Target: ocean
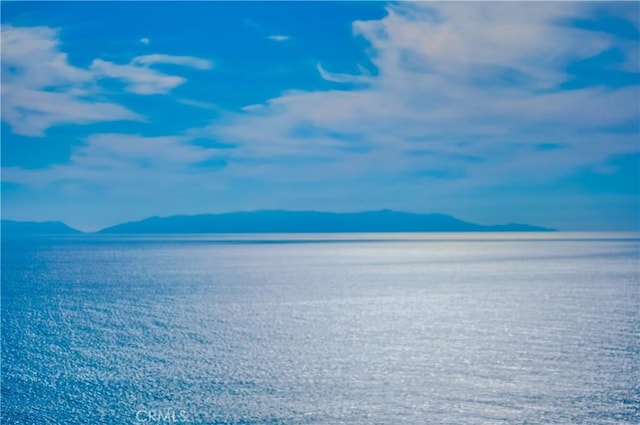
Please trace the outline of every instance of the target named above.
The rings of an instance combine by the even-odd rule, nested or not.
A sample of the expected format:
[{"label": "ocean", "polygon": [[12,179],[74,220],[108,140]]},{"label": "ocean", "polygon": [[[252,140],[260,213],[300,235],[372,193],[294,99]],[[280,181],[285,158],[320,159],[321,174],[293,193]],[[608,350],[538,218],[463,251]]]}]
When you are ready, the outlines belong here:
[{"label": "ocean", "polygon": [[3,239],[1,264],[2,424],[484,424],[640,424],[640,240],[637,233],[550,233],[319,234],[270,235],[90,235]]}]

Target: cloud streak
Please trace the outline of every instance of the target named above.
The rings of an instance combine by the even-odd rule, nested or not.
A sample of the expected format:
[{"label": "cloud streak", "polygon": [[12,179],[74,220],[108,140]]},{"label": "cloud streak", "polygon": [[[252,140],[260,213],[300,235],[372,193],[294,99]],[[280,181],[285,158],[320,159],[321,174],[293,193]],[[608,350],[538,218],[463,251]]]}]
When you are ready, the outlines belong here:
[{"label": "cloud streak", "polygon": [[83,124],[104,121],[131,120],[142,120],[140,115],[117,104],[95,99],[94,75],[88,70],[70,65],[66,54],[59,51],[58,31],[47,27],[17,27],[7,24],[2,26],[2,119],[8,123],[16,134],[28,136],[43,136],[46,129],[54,125],[65,124]]},{"label": "cloud streak", "polygon": [[176,76],[167,75],[155,70],[142,66],[138,66],[129,64],[125,65],[119,65],[98,59],[92,62],[90,69],[100,78],[110,78],[122,80],[127,84],[126,90],[136,94],[144,95],[157,94],[164,94],[169,92],[174,88],[184,83],[186,79]]},{"label": "cloud streak", "polygon": [[95,78],[112,78],[122,80],[127,84],[126,90],[139,95],[166,94],[176,87],[185,83],[186,79],[181,77],[165,74],[149,67],[156,65],[166,64],[183,66],[203,70],[211,69],[213,65],[211,61],[189,56],[175,56],[159,54],[153,54],[135,57],[129,64],[121,65],[95,58],[89,69],[94,73]]},{"label": "cloud streak", "polygon": [[145,182],[155,185],[170,175],[174,178],[181,174],[188,175],[193,173],[193,166],[215,160],[224,163],[220,149],[195,146],[191,142],[193,138],[186,136],[174,136],[146,137],[138,135],[111,133],[113,134],[95,134],[88,137],[85,144],[74,149],[71,154],[68,163],[53,165],[45,169],[35,170],[27,170],[17,167],[3,167],[3,181],[29,185],[43,188],[60,181],[80,181],[90,183],[109,184],[119,187],[130,184],[134,181],[138,183]]},{"label": "cloud streak", "polygon": [[70,65],[67,54],[60,51],[59,31],[48,27],[18,27],[8,24],[2,24],[2,102],[3,118],[17,135],[43,137],[46,129],[59,124],[85,124],[98,122],[128,120],[142,121],[145,117],[119,104],[105,100],[99,84],[102,79],[109,78],[123,81],[128,91],[140,95],[165,94],[187,81],[182,77],[163,73],[150,67],[160,65],[177,65],[203,70],[211,69],[213,65],[211,61],[188,56],[177,56],[154,54],[135,57],[129,64],[121,65],[95,58],[88,69]]},{"label": "cloud streak", "polygon": [[212,61],[190,56],[177,56],[161,54],[153,54],[149,55],[145,55],[136,57],[131,61],[131,65],[136,65],[149,66],[159,64],[170,64],[184,66],[202,70],[207,70],[213,68],[213,63]]},{"label": "cloud streak", "polygon": [[[330,73],[320,63],[316,69],[323,80],[350,86],[320,91],[289,91],[258,106],[245,107],[242,114],[230,114],[210,125],[208,135],[221,141],[240,145],[237,155],[256,161],[279,163],[267,171],[285,177],[297,162],[305,162],[308,179],[335,176],[422,175],[416,185],[436,179],[440,185],[461,186],[501,184],[505,179],[514,183],[553,179],[605,161],[613,155],[637,152],[637,134],[640,91],[637,84],[620,87],[593,86],[571,89],[562,86],[573,77],[566,71],[571,63],[593,57],[609,49],[620,49],[627,58],[638,45],[608,33],[578,28],[570,22],[590,19],[591,5],[579,3],[441,3],[402,3],[389,6],[387,16],[380,20],[354,22],[352,31],[370,45],[369,58],[376,69],[375,75]],[[535,146],[552,142],[562,146],[553,152],[540,151]],[[443,163],[449,171],[442,180]],[[255,171],[245,167],[245,171],[255,177]]]},{"label": "cloud streak", "polygon": [[271,35],[267,37],[271,40],[281,42],[286,41],[290,39],[290,37],[285,35]]}]

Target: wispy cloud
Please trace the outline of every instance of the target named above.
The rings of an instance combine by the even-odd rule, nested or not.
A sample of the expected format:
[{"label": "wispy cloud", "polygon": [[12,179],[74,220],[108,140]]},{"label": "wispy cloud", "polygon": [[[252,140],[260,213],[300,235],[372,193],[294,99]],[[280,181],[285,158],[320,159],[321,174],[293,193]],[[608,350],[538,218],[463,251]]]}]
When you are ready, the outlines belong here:
[{"label": "wispy cloud", "polygon": [[180,98],[176,100],[178,101],[178,102],[185,105],[203,109],[207,109],[211,110],[218,109],[218,107],[214,104],[191,99]]},{"label": "wispy cloud", "polygon": [[264,107],[264,105],[258,104],[250,104],[252,105],[247,105],[241,108],[242,110],[246,112],[257,111],[262,110]]},{"label": "wispy cloud", "polygon": [[124,185],[130,185],[131,181],[146,182],[155,185],[170,175],[172,179],[180,179],[180,174],[191,175],[194,166],[202,162],[218,159],[222,160],[221,151],[215,148],[202,147],[193,145],[191,137],[183,136],[146,137],[138,135],[112,133],[114,134],[95,134],[88,137],[84,145],[74,148],[67,164],[53,165],[47,168],[38,170],[28,170],[16,167],[3,167],[3,181],[30,185],[43,188],[61,181],[80,181],[93,184],[113,184],[112,188]]},{"label": "wispy cloud", "polygon": [[202,70],[207,70],[213,68],[213,63],[212,61],[190,56],[177,56],[161,54],[152,54],[135,57],[131,62],[132,65],[136,65],[149,66],[157,64],[171,64],[185,66]]},{"label": "wispy cloud", "polygon": [[355,75],[340,73],[335,73],[329,72],[323,68],[321,64],[317,64],[317,69],[323,79],[329,81],[337,83],[366,83],[371,81],[370,74],[366,70],[366,69],[360,66],[361,75]]},{"label": "wispy cloud", "polygon": [[[73,148],[69,160],[63,164],[54,164],[46,168],[36,169],[27,169],[19,167],[2,167],[2,182],[17,183],[40,195],[26,205],[12,204],[14,215],[17,210],[23,219],[39,212],[32,205],[41,203],[41,199],[57,198],[58,202],[43,202],[49,214],[54,214],[70,202],[75,206],[71,212],[74,221],[94,230],[112,223],[113,217],[130,218],[133,211],[151,209],[157,214],[172,213],[177,205],[187,205],[187,200],[200,199],[200,203],[207,201],[215,203],[215,199],[203,199],[203,193],[211,193],[220,187],[219,178],[215,177],[226,166],[222,153],[227,154],[228,149],[194,146],[191,138],[184,136],[147,137],[128,134],[96,134],[87,138],[84,145]],[[122,202],[128,203],[130,208],[124,208]]]},{"label": "wispy cloud", "polygon": [[133,93],[142,95],[159,94],[163,94],[167,93],[176,87],[186,82],[186,79],[178,76],[165,74],[157,70],[150,68],[150,66],[160,64],[170,64],[190,67],[202,70],[211,69],[212,63],[206,60],[188,56],[174,56],[158,54],[153,54],[135,57],[129,64],[121,65],[99,59],[95,59],[91,64],[90,69],[94,74],[96,78],[113,78],[123,80],[127,85],[127,90]]},{"label": "wispy cloud", "polygon": [[124,81],[127,85],[126,90],[140,95],[160,94],[167,93],[176,87],[184,83],[187,80],[181,77],[168,75],[144,66],[138,66],[130,64],[122,65],[118,65],[110,62],[97,59],[92,62],[90,69],[98,76],[102,78],[112,78]]},{"label": "wispy cloud", "polygon": [[286,35],[271,35],[267,37],[271,40],[282,42],[290,39],[290,37]]},{"label": "wispy cloud", "polygon": [[96,58],[87,69],[71,65],[66,53],[61,52],[58,30],[46,27],[17,27],[7,24],[2,26],[2,98],[3,120],[10,124],[16,134],[32,136],[43,136],[46,129],[59,124],[85,124],[95,122],[125,120],[143,120],[142,116],[116,103],[106,101],[101,97],[100,80],[106,78],[118,79],[125,82],[127,91],[140,95],[163,94],[186,82],[186,78],[163,73],[150,67],[165,64],[185,66],[201,70],[210,69],[213,65],[211,61],[189,56],[177,56],[154,54],[135,57],[130,63],[121,65]]},{"label": "wispy cloud", "polygon": [[[633,55],[628,42],[608,33],[583,29],[571,24],[572,20],[589,19],[592,6],[582,3],[442,3],[400,3],[389,7],[387,16],[380,20],[354,22],[353,31],[370,44],[370,60],[376,68],[375,75],[332,73],[319,64],[317,70],[323,79],[337,83],[367,83],[353,87],[319,91],[291,91],[264,103],[260,108],[246,107],[243,114],[231,114],[209,126],[209,135],[223,141],[240,145],[237,155],[279,165],[267,172],[286,176],[295,163],[306,162],[307,177],[369,175],[423,175],[416,182],[437,178],[442,183],[441,165],[446,162],[450,184],[479,185],[551,179],[606,160],[612,155],[636,152],[640,91],[638,85],[619,87],[596,86],[568,89],[562,86],[573,77],[566,70],[571,63],[593,57],[609,49],[620,49],[626,56]],[[539,150],[535,147],[548,142],[560,143],[562,148],[552,151]],[[245,171],[255,176],[255,169]]]},{"label": "wispy cloud", "polygon": [[2,101],[2,119],[8,123],[16,134],[28,136],[43,136],[45,130],[53,126],[63,124],[84,124],[96,122],[127,120],[139,121],[143,119],[140,115],[114,103],[85,100],[84,95],[89,93],[82,90],[70,90],[59,92],[47,92],[40,88],[30,89],[17,88],[6,84],[3,88]]},{"label": "wispy cloud", "polygon": [[59,51],[58,31],[47,27],[17,27],[7,24],[2,26],[2,119],[10,125],[15,133],[30,136],[42,136],[46,129],[54,125],[69,123],[82,124],[104,121],[131,120],[142,120],[141,116],[120,105],[91,98],[95,95],[94,76],[91,71],[70,65],[65,53]]}]

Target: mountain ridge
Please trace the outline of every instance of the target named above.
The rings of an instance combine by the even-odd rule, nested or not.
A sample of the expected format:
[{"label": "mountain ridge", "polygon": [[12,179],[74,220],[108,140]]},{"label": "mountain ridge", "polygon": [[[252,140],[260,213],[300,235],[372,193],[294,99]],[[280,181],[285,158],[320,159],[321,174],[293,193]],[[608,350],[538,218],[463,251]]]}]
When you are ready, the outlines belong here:
[{"label": "mountain ridge", "polygon": [[259,210],[215,214],[177,215],[162,217],[154,216],[142,220],[123,223],[101,229],[96,233],[322,233],[397,232],[435,232],[466,231],[470,232],[547,231],[556,230],[537,226],[515,223],[496,225],[483,225],[467,222],[445,214],[434,213],[422,214],[385,210],[345,213],[309,211]]},{"label": "mountain ridge", "polygon": [[36,222],[32,221],[1,220],[1,230],[4,235],[69,234],[94,233],[103,234],[123,233],[128,234],[138,233],[155,234],[182,233],[325,233],[398,232],[546,232],[556,229],[517,223],[490,225],[483,225],[464,221],[449,215],[437,213],[411,213],[385,209],[381,210],[344,213],[334,212],[271,210],[244,211],[213,214],[154,216],[136,221],[125,222],[104,228],[95,232],[83,232],[61,222],[51,221]]},{"label": "mountain ridge", "polygon": [[9,235],[22,234],[27,234],[31,235],[38,234],[77,234],[84,233],[79,230],[71,227],[59,221],[45,221],[41,222],[31,221],[19,221],[2,219],[1,221],[0,228],[1,234]]}]

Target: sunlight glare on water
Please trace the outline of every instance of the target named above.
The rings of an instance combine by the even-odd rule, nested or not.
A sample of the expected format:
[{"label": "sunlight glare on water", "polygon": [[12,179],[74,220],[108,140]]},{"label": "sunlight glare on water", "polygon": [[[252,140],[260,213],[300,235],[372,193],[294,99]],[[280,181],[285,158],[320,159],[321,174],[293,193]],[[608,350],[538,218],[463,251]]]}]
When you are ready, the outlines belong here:
[{"label": "sunlight glare on water", "polygon": [[640,323],[639,242],[636,234],[460,234],[75,236],[60,238],[2,240],[2,422],[7,424],[102,423],[115,424],[170,423],[217,424],[351,424],[570,423],[631,424],[640,422],[640,375],[638,363]]}]

